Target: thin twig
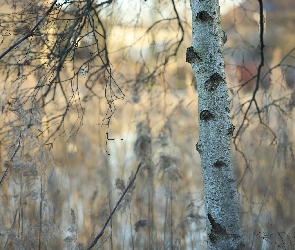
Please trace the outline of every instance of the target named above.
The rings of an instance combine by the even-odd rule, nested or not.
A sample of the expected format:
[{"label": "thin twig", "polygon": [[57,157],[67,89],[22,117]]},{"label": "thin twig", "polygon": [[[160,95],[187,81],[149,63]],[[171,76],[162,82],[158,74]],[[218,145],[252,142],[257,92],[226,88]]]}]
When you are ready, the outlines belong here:
[{"label": "thin twig", "polygon": [[[9,161],[9,162],[13,162],[12,161],[14,158],[16,154],[19,150],[21,146],[21,143],[22,131],[20,131],[20,134],[17,141],[18,141],[18,145],[12,156]],[[1,187],[2,183],[6,176],[9,170],[9,165],[8,165],[2,176],[1,180],[0,181],[0,185]]]},{"label": "thin twig", "polygon": [[93,247],[94,247],[97,242],[101,237],[103,235],[104,231],[108,224],[118,207],[122,201],[125,195],[130,188],[134,182],[141,166],[142,164],[141,162],[138,166],[136,171],[133,177],[126,188],[125,189],[120,198],[113,209],[111,213],[107,219],[103,227],[99,233],[95,238],[93,242],[92,241],[91,245],[86,249],[89,250]]},{"label": "thin twig", "polygon": [[259,4],[259,13],[260,17],[259,24],[260,31],[259,35],[260,47],[259,45],[260,51],[260,62],[258,67],[257,74],[256,76],[251,79],[254,79],[257,75],[255,88],[253,91],[252,97],[250,101],[249,99],[249,104],[245,112],[243,120],[237,131],[237,132],[234,138],[234,143],[236,146],[236,139],[237,137],[241,132],[247,119],[247,116],[249,112],[250,114],[250,109],[253,103],[255,103],[254,104],[256,108],[258,117],[259,117],[260,123],[262,123],[262,119],[260,114],[260,110],[256,100],[257,96],[256,95],[258,91],[260,86],[261,76],[262,67],[264,66],[264,49],[265,45],[264,42],[264,20],[265,22],[263,11],[263,2],[262,0],[258,0]]},{"label": "thin twig", "polygon": [[111,238],[111,234],[97,247],[97,249],[98,249],[105,244],[106,241],[110,238]]},{"label": "thin twig", "polygon": [[57,1],[58,0],[54,0],[50,7],[46,12],[37,22],[31,30],[22,37],[16,42],[8,48],[0,55],[0,59],[1,59],[14,48],[20,44],[29,37],[34,35],[34,32],[37,28],[50,13],[52,10]]}]

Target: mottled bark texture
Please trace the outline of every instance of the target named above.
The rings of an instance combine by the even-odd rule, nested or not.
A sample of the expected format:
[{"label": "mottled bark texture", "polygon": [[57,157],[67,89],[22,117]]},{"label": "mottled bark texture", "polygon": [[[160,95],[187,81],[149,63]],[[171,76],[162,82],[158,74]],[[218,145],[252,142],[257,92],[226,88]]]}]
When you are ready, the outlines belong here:
[{"label": "mottled bark texture", "polygon": [[221,28],[220,19],[220,12],[218,0],[191,0],[192,18],[192,32],[193,42],[192,47],[188,48],[186,58],[187,62],[191,64],[197,80],[198,97],[199,135],[199,140],[196,147],[201,157],[202,172],[203,176],[205,202],[207,217],[208,248],[221,250],[238,249],[243,249],[244,246],[240,228],[239,207],[236,184],[230,156],[230,143],[234,128],[230,120],[229,109],[229,100],[224,67],[223,48],[224,44],[227,40],[226,35]]}]

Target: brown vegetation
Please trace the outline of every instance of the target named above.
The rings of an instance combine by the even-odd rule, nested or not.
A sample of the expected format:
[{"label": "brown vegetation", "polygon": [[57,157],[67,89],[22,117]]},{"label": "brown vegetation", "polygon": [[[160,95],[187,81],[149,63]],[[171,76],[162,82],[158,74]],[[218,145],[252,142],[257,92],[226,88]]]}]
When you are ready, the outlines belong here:
[{"label": "brown vegetation", "polygon": [[[81,41],[76,49],[77,60],[73,71],[69,63],[61,73],[71,105],[58,134],[52,138],[53,148],[43,144],[58,125],[46,121],[56,115],[64,103],[58,93],[55,101],[42,110],[42,102],[34,104],[28,102],[16,112],[11,113],[11,108],[18,104],[17,94],[13,86],[20,82],[18,77],[28,73],[37,65],[47,63],[49,59],[44,57],[19,65],[20,73],[16,70],[4,79],[7,83],[1,85],[1,93],[9,94],[9,98],[1,100],[2,114],[1,167],[1,173],[8,167],[9,171],[0,189],[0,249],[83,249],[87,247],[102,227],[140,160],[144,163],[135,182],[135,186],[130,190],[100,241],[101,249],[196,249],[202,249],[206,246],[205,229],[205,217],[202,188],[202,176],[199,156],[195,148],[198,136],[198,122],[197,97],[191,72],[185,64],[185,50],[190,42],[189,34],[181,48],[179,58],[171,64],[158,67],[154,77],[145,77],[154,66],[155,61],[145,64],[137,58],[122,56],[128,52],[130,44],[117,54],[115,40],[108,40],[113,77],[118,85],[114,83],[107,89],[112,97],[116,94],[118,98],[108,99],[104,97],[106,75],[99,71],[90,89],[83,85],[91,72],[84,71],[74,77],[85,55],[93,50],[87,41]],[[281,66],[263,74],[267,82],[258,92],[257,101],[264,112],[260,121],[254,108],[236,140],[240,143],[232,145],[232,155],[240,196],[243,231],[248,246],[254,249],[274,249],[278,246],[287,248],[294,244],[294,168],[294,138],[292,110],[295,105],[292,78],[286,71],[286,67]],[[227,52],[228,66],[228,81],[231,91],[231,105],[233,124],[237,127],[233,135],[236,136],[238,126],[242,122],[249,97],[256,83],[255,60],[251,61],[248,56],[246,63],[242,63],[241,57],[232,57]],[[35,84],[41,76],[37,73],[28,76],[21,87],[29,95],[33,93]],[[281,62],[284,53],[279,49],[268,51],[269,69]],[[25,135],[21,140],[22,148],[12,164],[5,164],[15,149],[21,130]],[[170,24],[164,27],[167,36],[176,37]],[[71,78],[80,83],[78,91],[72,91]],[[253,77],[247,90],[236,92],[246,82]],[[233,45],[235,41],[229,32],[227,46]],[[137,44],[134,54],[139,55],[142,48]],[[119,30],[114,26],[112,36]],[[18,33],[19,28],[9,27]],[[154,40],[162,38],[154,34]],[[139,80],[131,81],[135,75]],[[110,101],[114,104],[110,112]],[[149,34],[142,41],[148,41]],[[111,120],[105,118],[111,113]],[[130,27],[124,27],[131,32]]]}]

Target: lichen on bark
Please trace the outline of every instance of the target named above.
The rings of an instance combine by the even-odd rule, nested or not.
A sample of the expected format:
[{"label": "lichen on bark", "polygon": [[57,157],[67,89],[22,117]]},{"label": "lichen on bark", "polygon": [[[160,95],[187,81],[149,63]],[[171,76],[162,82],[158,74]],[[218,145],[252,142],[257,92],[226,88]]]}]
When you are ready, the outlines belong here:
[{"label": "lichen on bark", "polygon": [[230,120],[229,111],[229,100],[224,67],[223,49],[224,43],[224,33],[221,28],[219,4],[218,0],[191,0],[192,18],[192,45],[187,51],[187,61],[192,65],[197,81],[198,98],[199,136],[199,143],[195,146],[200,154],[201,160],[204,188],[205,205],[207,216],[207,221],[208,249],[242,249],[244,245],[240,229],[239,206],[235,181],[230,155],[230,145],[231,135],[234,128]]}]

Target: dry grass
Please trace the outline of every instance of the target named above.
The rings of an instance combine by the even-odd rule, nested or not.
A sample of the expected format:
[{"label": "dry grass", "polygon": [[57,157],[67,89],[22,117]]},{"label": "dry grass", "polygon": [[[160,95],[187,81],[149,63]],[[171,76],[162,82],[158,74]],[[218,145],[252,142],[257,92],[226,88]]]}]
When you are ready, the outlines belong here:
[{"label": "dry grass", "polygon": [[[117,109],[108,129],[96,125],[101,116],[99,112],[86,113],[83,126],[77,135],[68,138],[72,127],[71,116],[65,123],[65,136],[57,139],[52,150],[55,160],[54,167],[44,167],[44,163],[53,162],[42,158],[30,147],[24,147],[21,155],[9,173],[1,189],[1,234],[1,247],[21,249],[21,246],[36,250],[40,243],[41,249],[84,249],[100,229],[123,189],[138,160],[146,162],[128,196],[115,216],[100,242],[105,241],[100,249],[146,249],[150,247],[157,249],[203,249],[206,244],[205,236],[204,211],[202,199],[202,181],[199,157],[194,147],[198,137],[197,130],[196,105],[187,106],[186,93],[178,94],[177,98],[171,93],[164,98],[159,89],[154,92],[156,97],[142,98],[140,103],[133,104],[127,95],[124,101],[116,102]],[[291,227],[295,224],[293,210],[293,154],[292,137],[282,135],[292,133],[291,120],[278,139],[279,145],[268,145],[270,135],[262,128],[253,123],[243,135],[239,144],[246,156],[249,164],[247,168],[238,151],[233,151],[233,160],[238,182],[244,177],[239,187],[244,235],[249,246],[254,242],[255,249],[263,244],[270,244],[268,249],[280,244],[290,245],[293,240]],[[91,110],[98,110],[97,104],[91,104]],[[113,140],[106,140],[106,131]],[[271,243],[265,243],[267,237]]]}]

